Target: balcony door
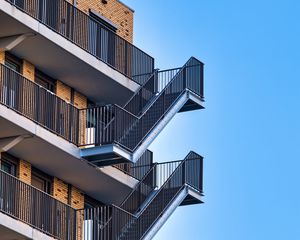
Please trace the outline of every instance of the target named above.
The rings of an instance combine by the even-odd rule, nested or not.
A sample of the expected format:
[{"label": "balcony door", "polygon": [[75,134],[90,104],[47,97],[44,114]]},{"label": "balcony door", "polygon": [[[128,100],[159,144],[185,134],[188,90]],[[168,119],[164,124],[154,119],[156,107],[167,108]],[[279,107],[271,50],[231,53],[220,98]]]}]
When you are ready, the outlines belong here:
[{"label": "balcony door", "polygon": [[57,31],[58,30],[59,12],[60,14],[59,7],[59,1],[57,0],[38,0],[38,19],[51,28]]},{"label": "balcony door", "polygon": [[109,63],[110,65],[115,67],[115,58],[116,48],[115,50],[116,44],[116,30],[118,29],[109,22],[102,16],[96,12],[90,9],[90,15],[91,19],[89,23],[88,47],[90,52],[105,62]]},{"label": "balcony door", "polygon": [[14,215],[19,212],[18,211],[18,207],[19,205],[17,191],[16,192],[17,186],[17,181],[13,178],[8,175],[11,175],[15,177],[16,177],[17,171],[18,161],[19,160],[8,154],[2,152],[1,157],[1,161],[0,163],[1,167],[1,171],[5,173],[1,173],[0,184],[0,209],[13,215]]},{"label": "balcony door", "polygon": [[[32,168],[31,181],[31,185],[36,188],[40,190],[40,191],[35,192],[35,193],[32,197],[34,208],[32,216],[32,220],[37,226],[41,226],[42,228],[48,232],[50,232],[53,227],[54,223],[53,224],[54,218],[51,214],[56,214],[54,213],[53,212],[53,207],[50,203],[51,196],[47,197],[43,193],[51,194],[52,188],[52,177],[49,176],[43,172],[35,168]],[[44,217],[47,216],[46,218]]]},{"label": "balcony door", "polygon": [[3,104],[16,110],[18,110],[18,93],[20,90],[20,82],[21,75],[19,74],[21,70],[22,65],[22,61],[16,57],[6,52],[5,57],[5,64],[6,68],[3,68],[2,74],[3,78],[1,81],[3,85],[3,87],[1,90],[0,94],[0,98]]},{"label": "balcony door", "polygon": [[11,175],[16,177],[17,171],[18,160],[12,156],[8,154],[3,153],[1,157],[1,170]]}]

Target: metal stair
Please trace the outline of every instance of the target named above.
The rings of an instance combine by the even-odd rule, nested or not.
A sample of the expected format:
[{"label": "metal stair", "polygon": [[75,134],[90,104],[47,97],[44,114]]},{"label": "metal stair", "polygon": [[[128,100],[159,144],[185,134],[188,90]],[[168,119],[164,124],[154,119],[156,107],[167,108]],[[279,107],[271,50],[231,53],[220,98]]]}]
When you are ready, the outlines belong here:
[{"label": "metal stair", "polygon": [[93,219],[93,223],[107,222],[100,227],[95,223],[93,232],[86,240],[134,240],[151,239],[163,225],[171,214],[174,212],[177,207],[182,205],[202,203],[203,179],[203,158],[194,152],[190,152],[184,160],[164,163],[155,163],[144,177],[127,197],[120,206],[110,206],[109,217],[99,213],[104,212],[109,207],[105,206],[95,212],[97,213],[84,219]]},{"label": "metal stair", "polygon": [[[135,162],[145,151],[158,134],[174,116],[178,112],[188,111],[203,108],[202,104],[203,100],[203,63],[193,57],[181,68],[162,71],[155,71],[124,106],[112,105],[91,109],[81,110],[80,114],[84,116],[91,116],[96,122],[92,126],[96,126],[93,131],[95,136],[101,136],[101,138],[95,137],[87,140],[86,144],[90,144],[93,146],[101,146],[95,149],[99,151],[88,149],[82,149],[82,157],[90,161],[99,166],[106,164],[113,164],[114,160]],[[122,157],[120,153],[106,152],[100,147],[111,145],[117,146],[120,150],[125,152]],[[103,127],[97,123],[98,119],[107,119],[102,115],[108,113],[113,116],[109,122]],[[113,161],[106,160],[111,158]],[[85,126],[86,129],[91,126]]]}]

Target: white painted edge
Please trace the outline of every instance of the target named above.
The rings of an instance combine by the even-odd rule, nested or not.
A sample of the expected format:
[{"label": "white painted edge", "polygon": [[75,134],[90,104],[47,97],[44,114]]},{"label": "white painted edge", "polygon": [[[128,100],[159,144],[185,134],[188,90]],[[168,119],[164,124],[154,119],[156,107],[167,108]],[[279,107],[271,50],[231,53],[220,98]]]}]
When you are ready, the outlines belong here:
[{"label": "white painted edge", "polygon": [[7,215],[1,212],[0,213],[0,225],[9,229],[14,232],[15,232],[29,239],[36,240],[42,240],[40,239],[47,240],[55,240],[55,238],[43,233],[37,229],[36,229],[25,223],[21,221]]},{"label": "white painted edge", "polygon": [[[0,117],[1,117],[11,122],[13,118],[13,123],[26,131],[28,135],[35,136],[40,138],[44,140],[50,144],[56,147],[77,159],[82,161],[80,154],[81,149],[59,136],[42,127],[35,123],[31,120],[25,117],[1,104],[0,105]],[[123,184],[128,185],[131,189],[137,184],[137,180],[130,176],[117,169],[112,167],[108,167],[98,168],[94,166],[90,166],[95,168],[95,171],[100,171],[105,174],[106,174],[110,177],[115,179]]]},{"label": "white painted edge", "polygon": [[177,196],[176,198],[163,214],[154,225],[148,233],[144,236],[143,240],[151,240],[161,228],[181,203],[186,197],[188,195],[188,191],[186,186]]},{"label": "white painted edge", "polygon": [[173,213],[177,208],[184,200],[188,195],[190,195],[201,201],[201,195],[195,191],[189,186],[185,184],[185,186],[181,192],[180,192],[172,203],[158,220],[152,227],[148,233],[144,236],[143,240],[151,240],[157,233],[166,222]]},{"label": "white painted edge", "polygon": [[4,12],[10,16],[23,24],[34,32],[39,34],[46,38],[57,45],[84,62],[99,71],[103,73],[109,77],[113,79],[121,85],[125,87],[134,92],[140,87],[140,85],[131,80],[124,75],[119,72],[81,48],[76,45],[69,40],[57,33],[52,30],[45,25],[41,23],[37,20],[25,13],[20,10],[4,0],[0,0],[0,10]]}]

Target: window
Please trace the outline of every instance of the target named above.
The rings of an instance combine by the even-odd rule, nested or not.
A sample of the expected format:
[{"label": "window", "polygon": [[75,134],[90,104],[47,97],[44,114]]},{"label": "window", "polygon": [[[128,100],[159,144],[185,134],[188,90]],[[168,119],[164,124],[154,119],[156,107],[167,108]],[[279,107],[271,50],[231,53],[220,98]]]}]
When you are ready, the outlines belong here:
[{"label": "window", "polygon": [[31,185],[46,193],[51,194],[52,186],[52,177],[39,170],[35,168],[32,169],[31,180]]},{"label": "window", "polygon": [[14,157],[6,153],[2,153],[1,160],[1,170],[11,175],[16,176],[17,174],[17,170],[18,160]]},{"label": "window", "polygon": [[93,19],[97,22],[99,23],[104,27],[114,32],[118,31],[117,30],[117,26],[112,22],[108,19],[103,16],[97,12],[91,9],[90,8],[90,12],[89,12],[92,19]]},{"label": "window", "polygon": [[89,21],[88,47],[90,52],[94,55],[113,66],[115,66],[115,54],[116,48],[115,50],[116,35],[115,33],[117,29],[116,25],[109,20],[102,16],[97,12],[93,10],[90,10],[91,21]]},{"label": "window", "polygon": [[38,70],[36,70],[35,73],[35,82],[46,89],[52,92],[56,91],[55,90],[55,83],[56,81],[54,79]]},{"label": "window", "polygon": [[20,73],[21,71],[22,61],[20,59],[13,55],[7,52],[5,54],[5,65],[10,68]]}]

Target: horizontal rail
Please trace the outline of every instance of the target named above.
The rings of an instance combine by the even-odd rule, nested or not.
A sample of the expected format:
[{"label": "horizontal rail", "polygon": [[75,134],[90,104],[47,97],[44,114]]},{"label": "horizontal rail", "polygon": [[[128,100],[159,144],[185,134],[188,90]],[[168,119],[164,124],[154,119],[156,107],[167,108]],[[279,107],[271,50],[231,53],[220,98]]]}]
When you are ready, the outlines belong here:
[{"label": "horizontal rail", "polygon": [[79,132],[79,112],[77,108],[61,99],[51,92],[37,84],[27,79],[15,71],[4,65],[0,64],[0,103],[24,116],[52,132],[77,145],[82,138]]},{"label": "horizontal rail", "polygon": [[108,28],[103,25],[95,19],[83,12],[67,1],[63,0],[5,0],[15,6],[30,16],[36,19],[54,31],[102,61],[116,70],[142,85],[147,79],[146,77],[132,77],[137,75],[141,75],[146,73],[153,72],[154,68],[154,59],[146,53],[129,42]]},{"label": "horizontal rail", "polygon": [[114,167],[139,180],[143,179],[143,178],[152,167],[153,163],[153,153],[150,151],[148,150],[144,152],[144,153],[138,160],[136,163],[126,163],[116,164],[112,166]]},{"label": "horizontal rail", "polygon": [[[124,108],[117,105],[110,105],[110,112],[111,116],[109,122],[101,120],[104,118],[101,114],[106,107],[98,107],[99,110],[92,110],[100,112],[100,116],[93,118],[93,124],[88,127],[92,132],[85,145],[101,145],[109,143],[116,143],[132,152],[138,147],[148,134],[156,125],[161,119],[170,109],[180,96],[188,89],[203,99],[203,64],[195,58],[191,58],[181,69],[173,69],[169,71],[156,72],[152,74],[146,83],[141,87],[124,107]],[[89,115],[87,110],[80,110],[80,115]]]},{"label": "horizontal rail", "polygon": [[[180,96],[188,89],[196,94],[201,98],[203,93],[203,64],[195,58],[191,58],[178,72],[178,69],[168,71],[163,71],[163,75],[159,72],[155,72],[134,96],[128,104],[123,108],[117,105],[109,105],[85,109],[78,109],[37,84],[25,78],[21,75],[8,67],[4,65],[0,64],[0,103],[10,108],[56,134],[64,138],[70,142],[78,146],[96,146],[115,143],[132,152],[137,148],[161,119],[170,109]],[[159,87],[157,81],[162,81],[163,90]]]},{"label": "horizontal rail", "polygon": [[[120,206],[104,206],[99,208],[88,210],[84,210],[84,219],[92,219],[85,222],[85,229],[89,229],[89,239],[94,240],[108,240],[112,239],[129,240],[138,240],[142,239],[155,223],[158,219],[166,210],[174,200],[179,193],[187,185],[191,186],[200,194],[202,193],[203,169],[203,157],[191,151],[184,160],[178,161],[155,164],[153,166],[139,183],[125,199]],[[154,190],[156,194],[147,200]],[[93,212],[92,216],[89,212]],[[92,231],[92,229],[97,231]]]},{"label": "horizontal rail", "polygon": [[[93,240],[109,240],[114,239],[135,240],[139,240],[153,225],[170,204],[185,185],[189,185],[201,194],[203,190],[203,157],[191,151],[184,160],[154,164],[140,182],[126,198],[120,206],[110,205],[105,205],[94,208],[75,210],[70,206],[55,199],[50,195],[41,191],[38,189],[25,183],[1,170],[0,171],[0,211],[4,213],[20,220],[45,233],[62,240],[88,239]],[[155,195],[151,194],[155,189]],[[151,199],[147,200],[152,195]]]}]

